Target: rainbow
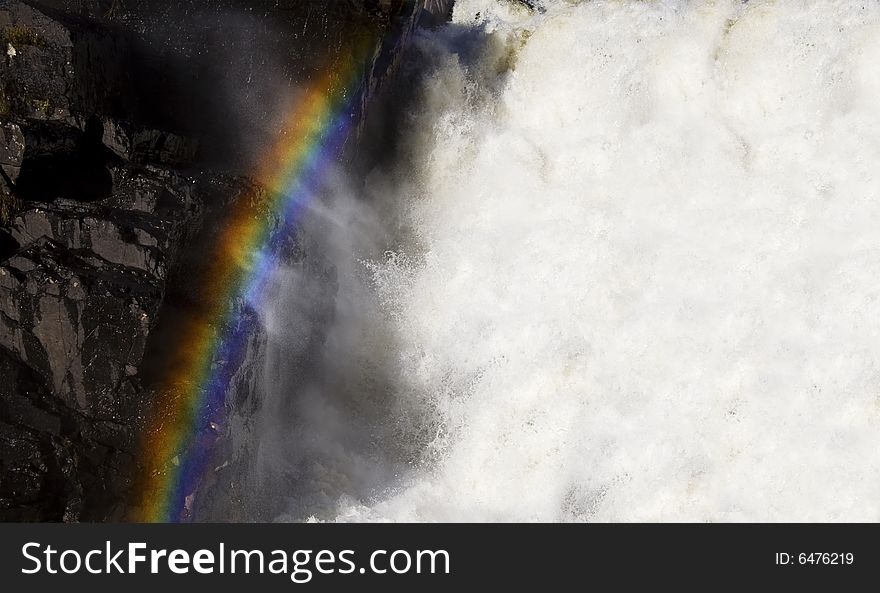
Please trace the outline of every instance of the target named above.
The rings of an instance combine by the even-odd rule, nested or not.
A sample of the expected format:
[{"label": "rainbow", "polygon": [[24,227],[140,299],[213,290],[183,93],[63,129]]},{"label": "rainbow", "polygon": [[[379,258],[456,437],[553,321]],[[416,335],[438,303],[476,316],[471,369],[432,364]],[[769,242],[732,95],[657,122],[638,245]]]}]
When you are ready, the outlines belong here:
[{"label": "rainbow", "polygon": [[199,311],[179,329],[180,343],[173,355],[156,416],[152,418],[142,444],[140,499],[134,519],[140,522],[181,522],[190,517],[191,497],[206,474],[224,421],[226,396],[245,345],[254,328],[254,317],[283,255],[284,242],[294,230],[300,214],[319,191],[328,167],[337,161],[356,121],[354,102],[360,99],[366,56],[374,44],[364,43],[362,48],[353,48],[339,64],[309,86],[283,120],[275,147],[265,156],[256,178],[267,191],[255,192],[251,199],[239,199],[216,238],[207,277],[202,281],[203,302]]}]

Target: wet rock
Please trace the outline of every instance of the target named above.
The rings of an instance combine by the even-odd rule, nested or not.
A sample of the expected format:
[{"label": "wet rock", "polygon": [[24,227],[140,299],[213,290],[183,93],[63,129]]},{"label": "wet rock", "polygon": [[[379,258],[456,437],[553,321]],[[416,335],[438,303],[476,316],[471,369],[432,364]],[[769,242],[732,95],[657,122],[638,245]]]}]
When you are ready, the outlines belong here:
[{"label": "wet rock", "polygon": [[[13,185],[7,175],[0,175],[0,225],[6,224],[13,218],[20,208],[21,204],[15,194]],[[6,232],[0,232],[0,257],[7,257],[11,239]]]},{"label": "wet rock", "polygon": [[43,378],[4,346],[0,347],[0,441],[0,521],[67,521],[121,518],[122,500],[118,495],[130,487],[125,470],[132,462],[130,454],[123,452],[132,448],[132,432],[117,420],[105,419],[94,421],[84,417],[55,398]]},{"label": "wet rock", "polygon": [[198,151],[198,142],[191,138],[178,134],[140,127],[107,119],[103,124],[103,133],[102,140],[103,144],[119,157],[127,161],[177,166],[193,163],[196,159]]},{"label": "wet rock", "polygon": [[0,267],[0,344],[6,344],[19,359],[37,372],[56,395],[69,407],[91,416],[108,413],[123,414],[129,402],[120,401],[119,392],[121,383],[132,378],[125,368],[140,365],[147,339],[161,300],[161,291],[154,278],[144,271],[109,262],[89,252],[80,252],[43,237],[17,253]]},{"label": "wet rock", "polygon": [[9,227],[9,234],[21,245],[27,245],[41,238],[47,238],[68,249],[80,253],[89,252],[89,256],[113,264],[131,268],[147,273],[157,280],[163,279],[166,271],[165,252],[169,247],[167,230],[161,221],[141,214],[108,208],[91,208],[77,202],[58,200],[51,204],[36,205],[18,214]]},{"label": "wet rock", "polygon": [[8,179],[14,183],[18,176],[24,156],[25,148],[25,139],[20,127],[13,123],[0,123],[0,167]]},{"label": "wet rock", "polygon": [[[176,224],[185,225],[188,219],[197,219],[203,202],[193,194],[198,185],[196,180],[172,171],[152,166],[134,168],[122,166],[112,168],[113,182],[113,194],[104,202],[107,206],[118,209],[153,214],[162,220]],[[175,240],[169,236],[169,242],[173,244]]]}]

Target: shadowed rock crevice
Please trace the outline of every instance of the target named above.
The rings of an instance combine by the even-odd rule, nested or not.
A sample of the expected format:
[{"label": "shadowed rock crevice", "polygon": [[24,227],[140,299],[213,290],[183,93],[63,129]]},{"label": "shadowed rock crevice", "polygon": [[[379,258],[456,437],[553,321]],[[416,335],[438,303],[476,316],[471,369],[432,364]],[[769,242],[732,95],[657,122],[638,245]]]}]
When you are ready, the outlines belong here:
[{"label": "shadowed rock crevice", "polygon": [[91,202],[111,197],[113,190],[113,180],[109,165],[115,161],[122,160],[103,144],[104,126],[98,118],[90,118],[83,131],[72,128],[55,133],[65,135],[69,138],[60,148],[41,146],[39,141],[28,142],[15,186],[18,195],[22,200],[29,201],[63,198],[84,202]]}]

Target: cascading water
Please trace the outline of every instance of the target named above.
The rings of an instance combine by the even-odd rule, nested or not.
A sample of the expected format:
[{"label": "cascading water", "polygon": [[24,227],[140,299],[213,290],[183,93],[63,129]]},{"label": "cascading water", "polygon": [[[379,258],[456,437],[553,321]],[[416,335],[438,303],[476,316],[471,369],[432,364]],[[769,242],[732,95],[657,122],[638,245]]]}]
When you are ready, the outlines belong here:
[{"label": "cascading water", "polygon": [[[401,126],[396,164],[372,171],[362,200],[343,190],[307,220],[305,231],[336,270],[329,276],[292,268],[265,315],[268,337],[263,388],[272,394],[256,422],[263,437],[255,473],[285,477],[286,519],[463,521],[504,520],[877,520],[880,497],[880,71],[880,4],[848,1],[536,2],[458,0],[452,25],[421,35],[416,60],[422,78]],[[317,344],[308,337],[328,285],[336,296]]]}]

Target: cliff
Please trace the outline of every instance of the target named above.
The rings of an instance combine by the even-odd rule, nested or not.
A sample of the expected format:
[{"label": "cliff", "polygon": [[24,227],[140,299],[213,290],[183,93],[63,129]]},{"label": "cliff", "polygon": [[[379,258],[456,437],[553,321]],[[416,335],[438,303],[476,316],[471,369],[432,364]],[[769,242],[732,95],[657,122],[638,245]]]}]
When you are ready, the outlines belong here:
[{"label": "cliff", "polygon": [[138,440],[156,401],[150,366],[182,302],[198,296],[198,287],[187,283],[205,255],[198,251],[212,225],[232,205],[259,190],[248,176],[272,132],[286,96],[342,55],[351,37],[382,38],[364,74],[355,118],[360,118],[393,70],[415,26],[445,17],[452,2],[343,0],[333,2],[232,0],[50,0],[38,1],[0,0],[0,241],[0,470],[0,520],[79,521],[119,520],[126,516],[134,483]]}]

